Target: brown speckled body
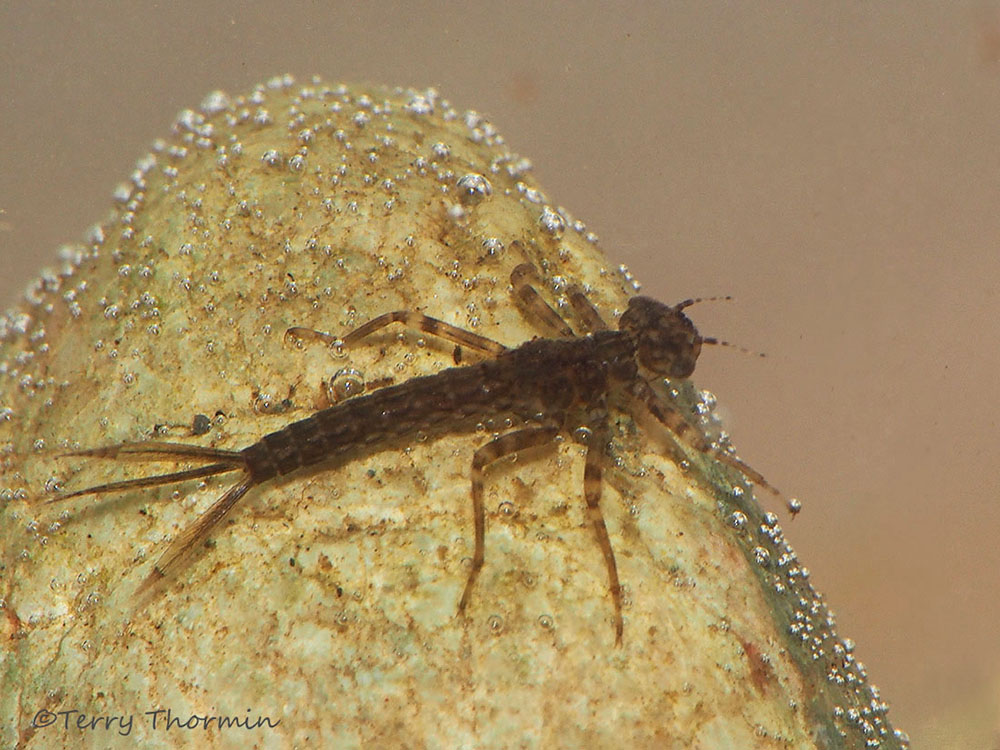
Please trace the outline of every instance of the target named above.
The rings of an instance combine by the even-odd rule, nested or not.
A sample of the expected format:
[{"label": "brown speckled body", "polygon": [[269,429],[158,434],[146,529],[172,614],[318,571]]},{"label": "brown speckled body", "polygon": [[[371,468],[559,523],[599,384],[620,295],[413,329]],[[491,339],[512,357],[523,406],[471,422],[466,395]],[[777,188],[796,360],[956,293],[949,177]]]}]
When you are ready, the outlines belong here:
[{"label": "brown speckled body", "polygon": [[627,335],[617,331],[602,331],[588,337],[569,339],[536,339],[501,354],[498,358],[419,377],[335,405],[270,434],[241,452],[255,484],[366,445],[377,445],[421,433],[461,427],[470,421],[508,413],[564,428],[567,412],[575,405],[596,403],[607,393],[610,377],[619,380],[635,375],[634,344]]}]

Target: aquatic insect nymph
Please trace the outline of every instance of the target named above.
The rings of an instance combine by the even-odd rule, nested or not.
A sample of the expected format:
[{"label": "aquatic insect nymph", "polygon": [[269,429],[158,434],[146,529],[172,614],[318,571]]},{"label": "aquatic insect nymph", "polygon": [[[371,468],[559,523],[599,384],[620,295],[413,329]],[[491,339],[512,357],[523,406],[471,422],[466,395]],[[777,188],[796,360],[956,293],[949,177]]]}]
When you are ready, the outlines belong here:
[{"label": "aquatic insect nymph", "polygon": [[761,475],[732,454],[719,450],[657,394],[649,378],[686,378],[693,372],[702,345],[726,343],[701,336],[683,310],[698,300],[687,300],[671,307],[647,297],[633,297],[613,331],[577,286],[567,291],[570,303],[587,336],[578,336],[536,290],[537,271],[529,264],[520,264],[510,275],[515,296],[526,310],[556,334],[555,338],[536,338],[515,348],[408,309],[382,314],[341,338],[305,328],[290,328],[286,336],[300,340],[311,338],[348,346],[397,321],[489,356],[480,362],[413,379],[341,402],[267,435],[244,449],[235,451],[164,442],[128,443],[75,452],[71,455],[105,458],[173,459],[208,462],[205,466],[159,475],[100,484],[60,495],[52,502],[76,496],[155,486],[237,471],[244,474],[190,526],[172,540],[138,589],[145,593],[177,571],[248,490],[257,485],[306,467],[427,432],[472,431],[476,422],[492,416],[515,415],[530,425],[498,436],[475,450],[470,468],[475,540],[472,564],[457,610],[464,613],[485,560],[485,513],[483,501],[483,472],[488,465],[505,456],[550,442],[559,434],[585,426],[591,436],[586,446],[583,492],[591,525],[605,561],[614,614],[615,643],[621,644],[623,631],[622,596],[615,556],[600,507],[604,457],[609,438],[609,401],[624,409],[638,402],[692,449],[708,454],[737,469],[759,485],[770,487]]}]

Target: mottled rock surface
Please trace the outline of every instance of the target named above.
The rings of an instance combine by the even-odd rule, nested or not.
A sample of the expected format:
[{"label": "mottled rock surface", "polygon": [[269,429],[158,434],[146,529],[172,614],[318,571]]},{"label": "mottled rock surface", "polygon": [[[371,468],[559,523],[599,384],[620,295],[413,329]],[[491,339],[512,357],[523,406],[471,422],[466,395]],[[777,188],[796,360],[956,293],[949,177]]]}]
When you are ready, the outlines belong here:
[{"label": "mottled rock surface", "polygon": [[[436,93],[295,83],[283,77],[244,96],[210,95],[197,110],[187,111],[115,193],[118,208],[81,246],[64,248],[59,266],[44,272],[22,306],[0,318],[0,621],[3,636],[0,744],[22,748],[134,747],[586,747],[899,747],[884,708],[773,517],[762,513],[741,479],[688,448],[685,462],[666,432],[639,413],[615,413],[602,503],[626,593],[624,645],[616,649],[604,563],[589,526],[582,497],[583,448],[571,437],[487,472],[487,558],[466,618],[455,616],[474,542],[468,471],[473,451],[505,424],[358,451],[347,459],[253,489],[163,596],[138,607],[132,595],[166,541],[188,526],[228,486],[224,479],[44,504],[55,492],[172,468],[58,455],[69,449],[153,438],[238,449],[342,396],[346,385],[432,373],[452,364],[452,346],[393,328],[345,356],[315,345],[299,349],[283,340],[288,326],[311,326],[339,334],[389,309],[414,308],[513,346],[540,333],[510,300],[510,269],[527,259],[543,271],[550,300],[559,301],[567,283],[581,283],[607,319],[616,318],[635,289],[630,276],[604,257],[586,228],[545,195],[486,119],[456,110]],[[676,407],[712,435],[711,399],[676,382]]]}]

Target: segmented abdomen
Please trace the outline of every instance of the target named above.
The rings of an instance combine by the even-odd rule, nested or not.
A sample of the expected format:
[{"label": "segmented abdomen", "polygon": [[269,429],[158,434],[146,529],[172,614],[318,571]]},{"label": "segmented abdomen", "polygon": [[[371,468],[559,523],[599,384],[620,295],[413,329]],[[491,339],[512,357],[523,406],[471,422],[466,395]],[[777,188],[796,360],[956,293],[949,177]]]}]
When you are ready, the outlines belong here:
[{"label": "segmented abdomen", "polygon": [[435,375],[421,377],[337,404],[267,435],[243,450],[250,473],[257,483],[325,460],[351,449],[378,444],[430,430],[441,423],[454,424],[457,419],[500,412],[509,408],[510,400],[497,386],[501,384],[482,370],[494,362],[485,362],[478,365],[451,369]]},{"label": "segmented abdomen", "polygon": [[335,405],[268,435],[242,451],[254,482],[261,482],[334,457],[339,453],[445,427],[455,430],[472,418],[483,418],[511,412],[528,417],[538,414],[558,418],[580,394],[581,388],[589,390],[604,388],[608,349],[617,343],[616,333],[592,339],[533,340],[494,359],[413,379]]}]

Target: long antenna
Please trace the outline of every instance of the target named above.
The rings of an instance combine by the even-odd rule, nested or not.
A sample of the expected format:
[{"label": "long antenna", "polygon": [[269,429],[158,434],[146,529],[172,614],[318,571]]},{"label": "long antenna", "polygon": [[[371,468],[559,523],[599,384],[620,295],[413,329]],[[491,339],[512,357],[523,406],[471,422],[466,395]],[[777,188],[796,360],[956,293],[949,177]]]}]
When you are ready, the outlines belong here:
[{"label": "long antenna", "polygon": [[765,353],[749,349],[740,345],[734,344],[728,341],[718,339],[714,337],[702,337],[702,343],[704,344],[721,346],[731,348],[752,356],[757,356],[763,358],[767,356]]},{"label": "long antenna", "polygon": [[[730,342],[713,337],[701,337],[702,344],[723,346],[741,351],[742,353],[763,358],[767,356],[765,353],[756,351]],[[682,310],[693,305],[703,302],[723,301],[728,302],[733,301],[734,297],[730,295],[721,295],[718,296],[690,298],[679,303],[672,307],[676,310]]]}]

